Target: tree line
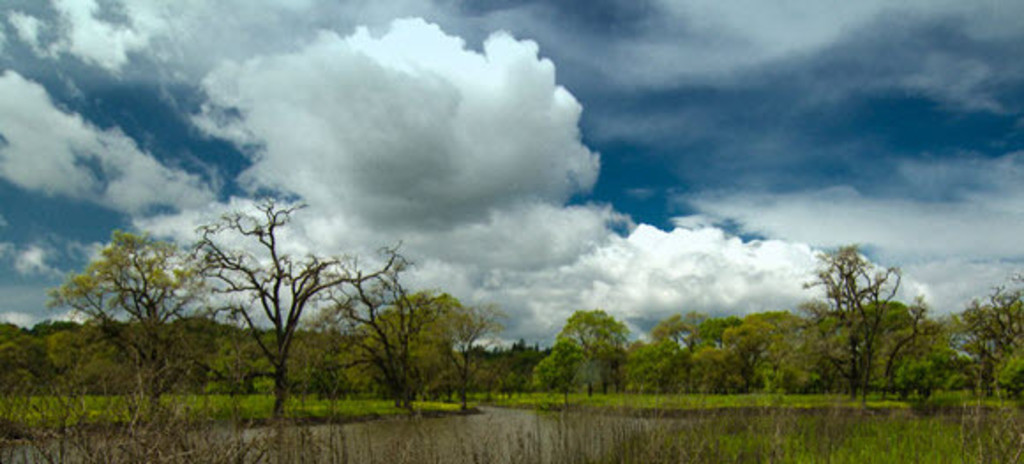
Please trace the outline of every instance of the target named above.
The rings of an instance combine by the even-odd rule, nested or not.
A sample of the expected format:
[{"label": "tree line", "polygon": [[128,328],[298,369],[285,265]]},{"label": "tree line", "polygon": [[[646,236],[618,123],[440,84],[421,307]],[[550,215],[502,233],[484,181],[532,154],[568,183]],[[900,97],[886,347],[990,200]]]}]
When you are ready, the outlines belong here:
[{"label": "tree line", "polygon": [[693,312],[671,315],[635,341],[626,324],[600,309],[576,311],[566,322],[552,347],[543,349],[520,341],[508,346],[492,343],[500,337],[502,313],[494,306],[470,306],[443,292],[407,289],[401,279],[411,264],[393,247],[366,262],[347,256],[326,257],[287,247],[287,225],[300,208],[266,200],[251,213],[233,212],[199,228],[199,241],[187,249],[143,235],[115,231],[109,244],[85,269],[51,292],[51,306],[74,309],[86,322],[48,321],[27,329],[0,324],[0,383],[6,392],[27,391],[138,395],[157,408],[161,396],[172,393],[274,394],[274,415],[281,415],[290,394],[314,394],[335,398],[371,394],[391,398],[398,407],[410,408],[416,398],[458,399],[466,408],[468,392],[509,395],[538,390],[569,392],[745,393],[754,392],[809,393],[841,392],[864,401],[870,393],[927,399],[935,390],[972,390],[980,394],[1019,394],[1024,387],[1024,289],[1000,287],[952,317],[934,318],[922,298],[909,302],[897,301],[901,280],[900,269],[877,267],[851,245],[820,255],[817,275],[807,286],[819,289],[821,297],[794,310],[719,317]]}]

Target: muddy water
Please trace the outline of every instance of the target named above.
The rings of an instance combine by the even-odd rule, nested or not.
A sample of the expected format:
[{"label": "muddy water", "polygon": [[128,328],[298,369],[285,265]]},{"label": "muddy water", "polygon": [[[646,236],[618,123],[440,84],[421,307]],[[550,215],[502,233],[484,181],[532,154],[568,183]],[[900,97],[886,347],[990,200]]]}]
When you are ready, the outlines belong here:
[{"label": "muddy water", "polygon": [[354,424],[298,427],[282,431],[269,428],[251,432],[250,438],[268,444],[268,449],[286,453],[276,459],[290,461],[310,458],[323,462],[384,463],[558,463],[598,459],[639,431],[643,430],[647,421],[632,418],[570,414],[540,414],[530,411],[488,408],[482,408],[481,414],[419,419],[396,419]]},{"label": "muddy water", "polygon": [[[644,429],[649,421],[631,418],[564,413],[546,414],[523,410],[481,408],[480,414],[431,418],[398,418],[367,422],[343,424],[270,426],[238,430],[228,426],[218,426],[173,437],[157,436],[127,438],[122,436],[74,438],[62,442],[24,444],[0,450],[0,463],[59,462],[136,462],[159,460],[165,462],[233,462],[274,463],[299,462],[400,464],[405,463],[566,463],[596,460]],[[58,453],[57,446],[63,446],[67,451]]]}]

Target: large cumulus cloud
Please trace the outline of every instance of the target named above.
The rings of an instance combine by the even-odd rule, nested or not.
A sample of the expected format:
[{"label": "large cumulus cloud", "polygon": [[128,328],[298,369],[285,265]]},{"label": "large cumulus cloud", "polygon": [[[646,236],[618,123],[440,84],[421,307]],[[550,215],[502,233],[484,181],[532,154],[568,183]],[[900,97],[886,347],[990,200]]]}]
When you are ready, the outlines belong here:
[{"label": "large cumulus cloud", "polygon": [[438,27],[419,20],[396,21],[385,35],[375,39],[365,28],[346,38],[327,32],[295,53],[254,58],[243,63],[221,66],[203,81],[209,103],[197,122],[211,133],[231,139],[251,154],[254,164],[243,176],[251,189],[268,188],[297,194],[312,204],[335,207],[380,226],[417,224],[444,227],[485,216],[490,208],[526,201],[560,204],[576,193],[586,193],[598,178],[599,158],[581,143],[577,126],[582,106],[555,81],[554,64],[537,56],[537,44],[497,33],[485,42],[483,54],[468,50],[461,39],[444,34]]}]

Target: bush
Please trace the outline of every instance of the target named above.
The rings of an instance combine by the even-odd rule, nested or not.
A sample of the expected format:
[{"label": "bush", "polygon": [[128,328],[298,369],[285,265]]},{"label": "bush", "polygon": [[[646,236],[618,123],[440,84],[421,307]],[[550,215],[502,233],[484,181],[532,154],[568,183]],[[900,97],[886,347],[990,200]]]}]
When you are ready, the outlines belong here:
[{"label": "bush", "polygon": [[1006,361],[999,370],[997,380],[999,387],[1005,390],[1013,397],[1018,397],[1024,388],[1024,357],[1019,357],[1015,356]]}]

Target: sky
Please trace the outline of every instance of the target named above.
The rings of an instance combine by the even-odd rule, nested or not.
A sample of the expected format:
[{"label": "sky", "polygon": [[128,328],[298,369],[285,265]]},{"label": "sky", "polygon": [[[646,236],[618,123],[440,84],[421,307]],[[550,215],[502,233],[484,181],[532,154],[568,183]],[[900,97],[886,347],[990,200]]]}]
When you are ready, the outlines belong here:
[{"label": "sky", "polygon": [[1024,265],[1024,27],[1024,3],[1008,0],[788,1],[570,0],[555,2],[499,0],[349,0],[4,0],[0,5],[0,320],[25,325],[68,314],[46,306],[46,291],[86,265],[117,228],[189,245],[196,227],[267,195],[308,205],[295,216],[286,237],[289,252],[372,257],[377,248],[397,244],[415,264],[409,285],[449,292],[469,304],[498,304],[507,314],[505,338],[546,342],[574,310],[600,308],[626,322],[637,335],[670,314],[693,311],[719,315],[793,309],[817,294],[803,285],[812,279],[819,252],[857,243],[873,262],[903,269],[901,298],[924,297],[936,315],[953,313],[1011,279]]}]

